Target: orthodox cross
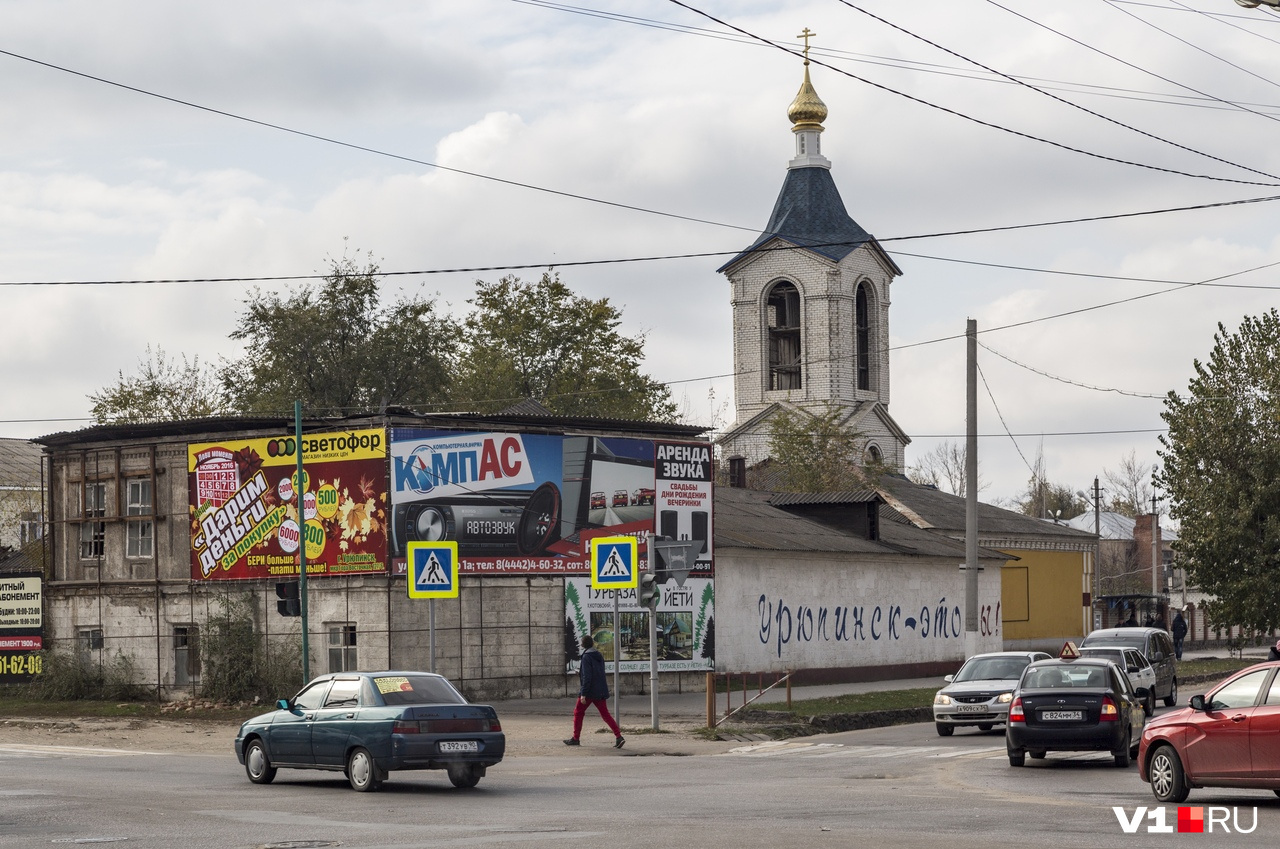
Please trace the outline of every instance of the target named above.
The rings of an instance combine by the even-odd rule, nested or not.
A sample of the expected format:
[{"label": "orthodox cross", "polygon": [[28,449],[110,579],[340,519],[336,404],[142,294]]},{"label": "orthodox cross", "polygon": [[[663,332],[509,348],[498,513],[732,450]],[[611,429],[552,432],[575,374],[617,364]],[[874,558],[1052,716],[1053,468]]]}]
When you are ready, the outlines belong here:
[{"label": "orthodox cross", "polygon": [[804,38],[804,44],[803,53],[806,66],[809,63],[809,49],[810,51],[809,39],[817,35],[816,33],[810,31],[809,27],[805,27],[803,31],[797,38]]}]

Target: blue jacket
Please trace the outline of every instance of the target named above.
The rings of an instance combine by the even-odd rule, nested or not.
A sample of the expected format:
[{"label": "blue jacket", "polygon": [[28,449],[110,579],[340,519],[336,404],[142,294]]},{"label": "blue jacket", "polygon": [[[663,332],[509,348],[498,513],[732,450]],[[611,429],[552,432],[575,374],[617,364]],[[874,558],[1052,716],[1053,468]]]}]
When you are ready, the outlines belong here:
[{"label": "blue jacket", "polygon": [[584,651],[581,658],[579,671],[580,683],[579,695],[591,700],[609,699],[610,695],[605,668],[605,663],[602,655],[595,647]]}]

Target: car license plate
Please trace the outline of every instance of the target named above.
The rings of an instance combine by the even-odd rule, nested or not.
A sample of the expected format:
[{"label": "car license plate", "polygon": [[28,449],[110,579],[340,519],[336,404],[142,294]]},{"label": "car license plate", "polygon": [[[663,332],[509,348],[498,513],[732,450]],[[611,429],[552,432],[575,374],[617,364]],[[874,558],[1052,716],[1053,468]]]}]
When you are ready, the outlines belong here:
[{"label": "car license plate", "polygon": [[1040,713],[1041,719],[1047,721],[1078,721],[1083,719],[1083,712],[1079,710],[1047,710]]},{"label": "car license plate", "polygon": [[988,712],[988,707],[983,704],[962,704],[957,707],[958,712],[965,713],[983,713]]},{"label": "car license plate", "polygon": [[440,752],[455,753],[459,752],[468,753],[474,753],[478,752],[478,743],[475,741],[441,741],[438,744]]}]

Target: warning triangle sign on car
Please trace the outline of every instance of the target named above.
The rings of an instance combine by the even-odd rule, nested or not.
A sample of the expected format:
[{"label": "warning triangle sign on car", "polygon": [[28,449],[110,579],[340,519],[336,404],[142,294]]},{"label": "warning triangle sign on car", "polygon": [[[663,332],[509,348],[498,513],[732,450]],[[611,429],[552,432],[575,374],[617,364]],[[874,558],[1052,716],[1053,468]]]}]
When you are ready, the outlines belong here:
[{"label": "warning triangle sign on car", "polygon": [[1076,645],[1071,641],[1066,641],[1063,646],[1059,656],[1060,659],[1069,660],[1080,658],[1080,652]]}]

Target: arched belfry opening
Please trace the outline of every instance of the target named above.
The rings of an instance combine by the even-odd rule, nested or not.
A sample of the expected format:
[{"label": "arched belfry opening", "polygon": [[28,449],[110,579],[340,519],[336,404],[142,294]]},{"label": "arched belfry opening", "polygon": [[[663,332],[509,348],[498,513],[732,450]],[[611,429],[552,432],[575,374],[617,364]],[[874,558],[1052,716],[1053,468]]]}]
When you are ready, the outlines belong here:
[{"label": "arched belfry opening", "polygon": [[868,284],[862,281],[857,287],[855,299],[855,328],[856,388],[860,391],[868,391],[872,388],[871,359],[873,330],[871,317],[872,307]]},{"label": "arched belfry opening", "polygon": [[766,303],[766,314],[768,337],[768,389],[773,390],[799,390],[803,385],[801,365],[802,353],[801,303],[799,290],[792,282],[783,280],[777,282],[770,288]]}]

